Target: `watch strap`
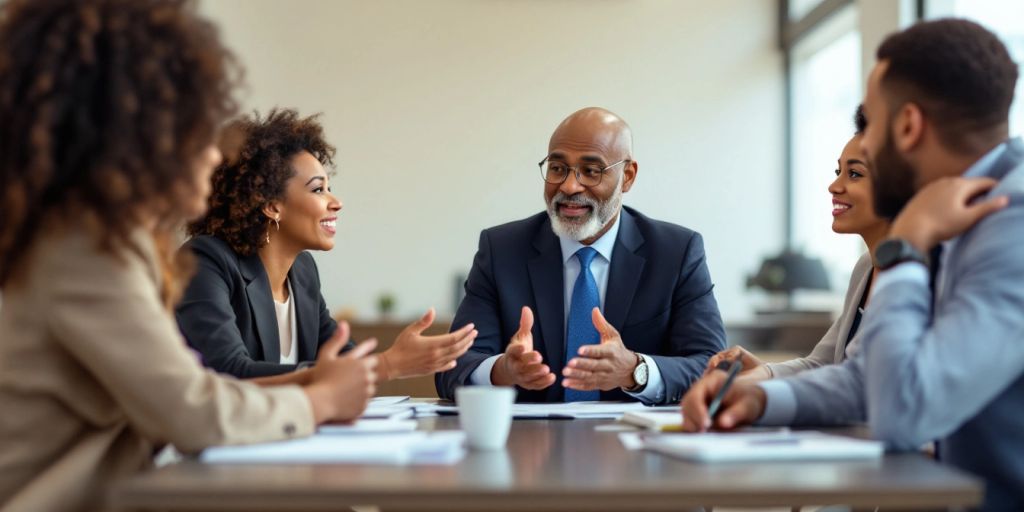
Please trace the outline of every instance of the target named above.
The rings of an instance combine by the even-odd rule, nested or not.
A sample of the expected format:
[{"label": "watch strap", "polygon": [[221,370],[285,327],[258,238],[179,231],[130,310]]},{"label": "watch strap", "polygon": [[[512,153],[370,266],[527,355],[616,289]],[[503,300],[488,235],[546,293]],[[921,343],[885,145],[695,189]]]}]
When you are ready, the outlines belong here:
[{"label": "watch strap", "polygon": [[885,270],[909,261],[913,261],[928,265],[928,258],[916,248],[906,240],[898,238],[890,238],[882,242],[875,250],[875,260],[880,270]]}]

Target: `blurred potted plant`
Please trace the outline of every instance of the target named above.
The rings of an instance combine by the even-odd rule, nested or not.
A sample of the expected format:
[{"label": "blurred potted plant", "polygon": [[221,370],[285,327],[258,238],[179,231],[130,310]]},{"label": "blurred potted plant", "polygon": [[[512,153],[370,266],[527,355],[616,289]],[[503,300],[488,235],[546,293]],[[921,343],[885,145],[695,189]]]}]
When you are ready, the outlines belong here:
[{"label": "blurred potted plant", "polygon": [[377,304],[379,315],[384,320],[390,320],[396,304],[396,299],[391,293],[385,292],[378,297]]}]

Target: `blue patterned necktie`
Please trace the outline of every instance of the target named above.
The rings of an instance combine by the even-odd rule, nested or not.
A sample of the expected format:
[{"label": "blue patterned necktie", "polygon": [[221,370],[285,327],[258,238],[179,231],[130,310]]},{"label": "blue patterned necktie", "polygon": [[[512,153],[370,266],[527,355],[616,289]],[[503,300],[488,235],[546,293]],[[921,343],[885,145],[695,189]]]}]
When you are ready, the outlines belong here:
[{"label": "blue patterned necktie", "polygon": [[[597,253],[595,249],[587,246],[578,250],[575,254],[580,264],[580,271],[573,288],[568,319],[567,332],[566,362],[577,356],[580,347],[599,343],[600,337],[592,322],[592,309],[601,305],[597,283],[590,269],[590,265]],[[589,401],[600,400],[600,391],[581,391],[565,389],[565,402]]]}]

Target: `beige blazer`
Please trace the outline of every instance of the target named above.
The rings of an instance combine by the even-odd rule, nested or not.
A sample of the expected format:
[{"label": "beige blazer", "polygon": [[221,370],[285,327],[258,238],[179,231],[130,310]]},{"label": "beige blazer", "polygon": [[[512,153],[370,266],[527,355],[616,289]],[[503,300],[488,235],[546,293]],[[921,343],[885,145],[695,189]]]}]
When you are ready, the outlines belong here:
[{"label": "beige blazer", "polygon": [[110,481],[149,468],[155,448],[170,442],[183,452],[195,452],[212,445],[250,443],[310,435],[315,427],[310,404],[299,386],[264,388],[206,371],[182,338],[171,314],[160,305],[158,272],[152,238],[141,231],[134,235],[142,254],[125,251],[121,261],[98,251],[88,236],[71,226],[65,234],[48,234],[33,245],[23,285],[6,287],[0,316],[0,508],[3,512],[100,510]]},{"label": "beige blazer", "polygon": [[873,267],[870,253],[864,253],[857,262],[853,270],[845,298],[842,312],[808,356],[779,363],[768,363],[767,367],[773,378],[782,377],[796,374],[800,372],[830,364],[837,364],[843,361],[848,355],[852,355],[857,348],[860,336],[856,334],[849,344],[845,343],[856,315],[858,307],[869,281]]}]

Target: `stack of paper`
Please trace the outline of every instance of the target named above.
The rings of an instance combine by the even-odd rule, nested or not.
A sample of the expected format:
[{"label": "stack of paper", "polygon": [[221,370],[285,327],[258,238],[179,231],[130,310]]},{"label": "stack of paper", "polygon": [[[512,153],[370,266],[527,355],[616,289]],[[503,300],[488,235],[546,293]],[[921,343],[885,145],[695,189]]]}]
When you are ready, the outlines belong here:
[{"label": "stack of paper", "polygon": [[342,435],[323,433],[314,435],[309,438],[253,445],[215,447],[204,450],[199,457],[202,462],[212,464],[253,463],[258,464],[342,464],[346,463],[399,465],[412,464],[453,464],[465,455],[464,443],[465,433],[458,431],[424,432],[423,431],[388,434]]},{"label": "stack of paper", "polygon": [[627,411],[620,419],[621,422],[647,429],[654,430],[669,430],[681,428],[682,422],[682,417],[681,412],[678,406],[664,409],[660,408],[650,408],[654,410]]},{"label": "stack of paper", "polygon": [[638,402],[598,402],[543,403],[517,404],[513,406],[513,416],[518,419],[542,418],[585,419],[619,419],[625,412],[643,410],[647,407]]},{"label": "stack of paper", "polygon": [[[622,402],[593,401],[589,402],[551,403],[518,403],[513,406],[512,411],[514,419],[619,419],[625,412],[660,409],[648,407],[638,402]],[[458,406],[444,406],[436,405],[432,407],[432,411],[441,414],[458,414]],[[678,407],[673,406],[672,409],[678,413]]]},{"label": "stack of paper", "polygon": [[393,405],[410,401],[410,396],[381,396],[371,398],[370,405],[382,406],[385,405]]},{"label": "stack of paper", "polygon": [[[435,403],[421,402],[417,402],[413,404],[416,417],[434,417],[439,415],[439,411],[454,408],[451,406],[439,405]],[[442,412],[443,414],[447,414],[446,412]]]},{"label": "stack of paper", "polygon": [[372,399],[360,418],[367,419],[396,420],[409,418],[413,417],[415,413],[415,405],[410,401],[408,396],[390,396],[386,397],[376,397]]},{"label": "stack of paper", "polygon": [[349,424],[329,424],[323,425],[318,428],[318,433],[323,434],[353,434],[411,432],[416,430],[418,423],[414,420],[363,419],[361,419]]},{"label": "stack of paper", "polygon": [[809,431],[783,431],[779,432],[753,432],[686,434],[666,434],[642,437],[643,448],[676,457],[703,462],[823,460],[873,459],[881,457],[884,451],[883,443]]}]

